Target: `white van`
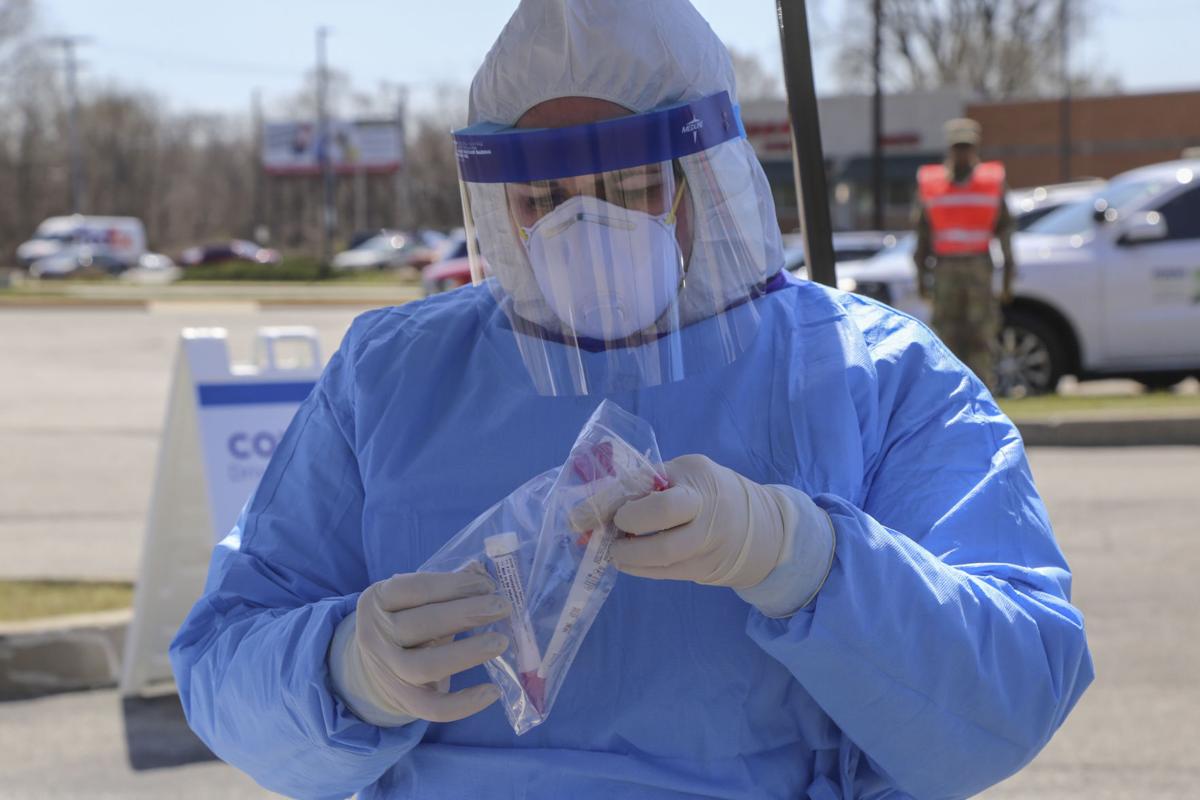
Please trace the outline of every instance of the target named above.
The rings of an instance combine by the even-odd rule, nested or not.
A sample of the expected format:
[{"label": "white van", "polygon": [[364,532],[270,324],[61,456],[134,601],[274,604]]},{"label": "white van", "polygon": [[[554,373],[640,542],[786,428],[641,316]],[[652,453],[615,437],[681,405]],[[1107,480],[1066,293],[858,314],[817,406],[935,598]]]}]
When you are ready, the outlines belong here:
[{"label": "white van", "polygon": [[134,266],[146,251],[146,234],[141,220],[131,217],[117,217],[74,215],[48,218],[38,226],[32,238],[17,248],[17,259],[21,266],[28,267],[35,261],[62,253],[66,249],[86,246],[95,252],[114,258],[128,266]]}]

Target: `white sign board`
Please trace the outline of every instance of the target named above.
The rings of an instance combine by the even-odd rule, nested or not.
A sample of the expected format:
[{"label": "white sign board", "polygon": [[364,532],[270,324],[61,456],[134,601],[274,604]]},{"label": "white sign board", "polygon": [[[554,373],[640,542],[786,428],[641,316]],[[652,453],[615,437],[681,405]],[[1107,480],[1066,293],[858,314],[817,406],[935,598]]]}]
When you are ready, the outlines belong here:
[{"label": "white sign board", "polygon": [[372,122],[330,121],[328,143],[319,135],[319,126],[313,122],[268,123],[264,126],[262,141],[262,160],[264,171],[274,175],[315,175],[320,173],[320,154],[327,145],[333,170],[345,174],[361,171],[371,173],[390,173],[399,169],[403,160],[403,144],[400,126],[394,121]]},{"label": "white sign board", "polygon": [[[202,589],[214,544],[228,534],[262,474],[278,442],[299,405],[312,389],[322,366],[316,332],[311,327],[260,329],[257,365],[231,365],[224,329],[184,329],[175,365],[135,595],[133,621],[128,631],[120,692],[127,697],[170,682],[172,677],[166,649]],[[287,344],[300,344],[306,356],[300,364],[281,364],[280,351]]]}]

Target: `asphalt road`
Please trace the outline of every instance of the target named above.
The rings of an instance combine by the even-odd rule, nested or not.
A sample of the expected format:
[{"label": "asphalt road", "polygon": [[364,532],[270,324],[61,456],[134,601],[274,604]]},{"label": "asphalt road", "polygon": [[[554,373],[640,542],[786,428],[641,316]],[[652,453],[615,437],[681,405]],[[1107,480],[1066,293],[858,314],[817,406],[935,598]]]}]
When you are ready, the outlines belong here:
[{"label": "asphalt road", "polygon": [[260,309],[252,302],[155,304],[150,311],[134,308],[104,310],[0,308],[0,578],[32,577],[133,579],[136,573],[159,438],[166,409],[168,387],[180,329],[188,327],[227,327],[233,361],[250,361],[255,330],[260,326],[302,324],[317,327],[326,359],[335,350],[352,318],[363,309],[345,307]]},{"label": "asphalt road", "polygon": [[[984,795],[995,799],[1104,800],[1108,798],[1193,798],[1200,783],[1200,645],[1195,612],[1200,605],[1200,540],[1198,533],[1200,448],[1132,448],[1128,449],[1038,449],[1031,453],[1034,472],[1075,575],[1075,600],[1084,611],[1099,678],[1046,750],[1026,770]],[[133,775],[126,765],[115,693],[95,692],[0,704],[0,798],[199,797],[258,798],[264,793],[231,769],[215,763]]]}]

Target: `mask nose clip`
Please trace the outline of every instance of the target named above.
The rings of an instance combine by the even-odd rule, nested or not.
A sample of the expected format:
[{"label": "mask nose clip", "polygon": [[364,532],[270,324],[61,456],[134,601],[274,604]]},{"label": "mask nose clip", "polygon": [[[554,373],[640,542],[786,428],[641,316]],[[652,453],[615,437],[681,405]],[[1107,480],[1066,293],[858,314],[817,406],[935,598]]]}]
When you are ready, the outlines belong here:
[{"label": "mask nose clip", "polygon": [[[635,222],[612,215],[593,211],[579,210],[571,214],[555,224],[549,224],[544,227],[544,235],[555,238],[579,223],[590,222],[607,228],[622,230],[628,232],[636,230],[638,226]],[[524,239],[528,240],[534,228],[527,229],[521,229]]]}]

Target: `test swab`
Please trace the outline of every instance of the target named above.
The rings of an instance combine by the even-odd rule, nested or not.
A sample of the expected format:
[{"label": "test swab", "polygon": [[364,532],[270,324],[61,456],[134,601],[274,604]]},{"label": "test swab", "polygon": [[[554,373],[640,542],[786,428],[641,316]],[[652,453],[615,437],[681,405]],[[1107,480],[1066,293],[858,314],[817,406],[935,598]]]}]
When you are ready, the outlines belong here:
[{"label": "test swab", "polygon": [[[573,629],[584,612],[592,595],[599,586],[607,568],[611,563],[611,546],[616,537],[616,528],[605,519],[596,519],[597,527],[587,538],[587,545],[571,585],[564,605],[538,671],[538,676],[544,680],[566,649]],[[669,486],[667,479],[658,473],[640,454],[632,450],[620,439],[606,436],[586,453],[572,458],[572,466],[577,476],[589,484],[612,478],[628,477],[641,474],[648,482],[643,491],[661,491]],[[600,494],[611,493],[614,487],[601,483],[599,490]],[[607,498],[604,505],[611,505],[611,498]]]}]

